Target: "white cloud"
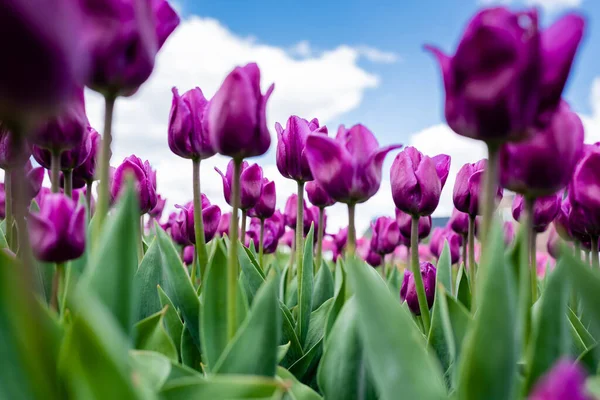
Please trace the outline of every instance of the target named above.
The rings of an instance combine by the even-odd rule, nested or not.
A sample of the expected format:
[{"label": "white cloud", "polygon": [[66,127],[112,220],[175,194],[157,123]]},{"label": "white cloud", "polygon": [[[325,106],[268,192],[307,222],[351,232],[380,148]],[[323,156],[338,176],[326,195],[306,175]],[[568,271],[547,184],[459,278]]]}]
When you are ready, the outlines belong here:
[{"label": "white cloud", "polygon": [[552,13],[560,11],[566,9],[580,7],[584,0],[522,0],[518,1],[514,0],[479,0],[479,3],[485,5],[504,5],[519,4],[528,6],[539,7],[543,8],[546,11]]},{"label": "white cloud", "polygon": [[590,97],[590,103],[592,110],[592,115],[584,115],[580,114],[584,127],[585,133],[585,139],[586,143],[594,143],[600,141],[600,77],[598,77],[593,80]]},{"label": "white cloud", "polygon": [[[353,50],[360,56],[373,63],[393,64],[400,61],[401,59],[399,55],[393,52],[381,50],[370,46],[362,45],[354,47],[349,47]],[[318,51],[312,47],[308,41],[304,40],[297,43],[289,49],[290,54],[303,58],[311,57],[318,53]]]}]

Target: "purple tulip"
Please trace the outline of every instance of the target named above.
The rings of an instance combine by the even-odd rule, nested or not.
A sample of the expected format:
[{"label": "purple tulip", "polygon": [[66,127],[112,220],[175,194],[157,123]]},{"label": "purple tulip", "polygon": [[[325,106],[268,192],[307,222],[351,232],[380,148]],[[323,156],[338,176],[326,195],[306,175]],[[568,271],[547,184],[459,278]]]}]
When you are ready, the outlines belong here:
[{"label": "purple tulip", "polygon": [[248,216],[257,218],[261,219],[265,219],[270,217],[274,214],[276,205],[276,190],[274,181],[270,181],[266,178],[263,178],[262,183],[262,188],[260,197],[258,201],[255,206],[248,211]]},{"label": "purple tulip", "polygon": [[47,194],[40,206],[40,213],[30,213],[28,220],[29,235],[33,252],[37,259],[43,261],[61,263],[78,258],[84,253],[86,238],[85,209],[63,194]]},{"label": "purple tulip", "polygon": [[549,371],[536,382],[528,399],[533,400],[590,400],[593,398],[587,393],[586,386],[586,374],[584,369],[577,363],[567,359],[563,359],[556,362],[550,371]]},{"label": "purple tulip", "polygon": [[[558,195],[551,195],[549,196],[539,197],[535,200],[534,207],[532,228],[539,233],[544,232],[555,218],[560,210],[561,202],[561,197]],[[520,221],[522,214],[524,213],[525,203],[523,196],[517,195],[513,202],[512,211],[513,217],[516,221]]]},{"label": "purple tulip", "polygon": [[[306,214],[307,218],[303,218],[305,222],[304,227],[304,233],[305,237],[309,232],[312,225],[314,230],[315,234],[313,238],[316,243],[318,237],[317,233],[319,229],[319,221],[320,213],[321,209],[317,206],[313,206],[306,209]],[[324,209],[323,211],[323,231],[325,232],[327,220],[327,215]]]},{"label": "purple tulip", "polygon": [[124,159],[123,163],[115,170],[112,180],[110,193],[113,202],[117,199],[126,183],[126,178],[128,174],[133,176],[135,183],[135,188],[138,198],[141,216],[154,208],[157,204],[156,181],[156,172],[151,167],[148,161],[143,161],[134,154]]},{"label": "purple tulip", "polygon": [[585,153],[576,168],[570,186],[570,199],[573,207],[576,205],[585,216],[583,225],[588,234],[596,237],[600,236],[600,174],[598,174],[600,166],[600,143],[586,146]]},{"label": "purple tulip", "polygon": [[306,191],[308,199],[313,205],[322,208],[328,207],[335,204],[335,200],[331,198],[318,182],[314,180],[306,183]]},{"label": "purple tulip", "polygon": [[236,67],[227,77],[210,102],[206,114],[209,139],[218,153],[239,160],[264,154],[270,146],[271,138],[266,122],[266,104],[274,88],[273,83],[264,95],[260,92],[260,69],[254,62],[243,67]]},{"label": "purple tulip", "polygon": [[538,197],[553,194],[567,185],[572,177],[575,167],[583,152],[584,129],[580,118],[563,102],[546,127],[537,131],[532,137],[523,142],[515,143],[508,143],[502,146],[500,152],[500,184],[509,190],[532,197]]},{"label": "purple tulip", "polygon": [[[62,151],[60,155],[60,170],[65,171],[73,170],[85,162],[91,156],[92,143],[92,139],[88,132],[83,138],[81,142],[71,149]],[[49,170],[51,169],[51,160],[52,156],[51,151],[34,145],[32,148],[32,154],[34,158],[40,165]],[[85,130],[92,131],[89,127]]]},{"label": "purple tulip", "polygon": [[382,176],[382,166],[385,157],[390,151],[401,147],[401,145],[394,145],[380,148],[376,138],[365,126],[358,124],[347,130],[342,124],[339,128],[335,139],[321,134],[308,136],[306,143],[306,154],[313,177],[334,200],[344,203],[351,204],[365,202],[379,190]]},{"label": "purple tulip", "polygon": [[[410,243],[411,233],[411,229],[412,217],[408,214],[396,209],[396,220],[400,229],[401,235],[405,237]],[[432,223],[432,219],[430,215],[426,217],[420,217],[418,227],[418,239],[421,240],[429,236],[431,231]]]},{"label": "purple tulip", "polygon": [[[255,206],[259,200],[262,192],[263,174],[262,168],[257,164],[250,165],[245,161],[241,164],[240,187],[240,201],[239,208],[243,210],[247,210]],[[228,164],[226,174],[223,174],[219,169],[215,167],[215,170],[221,175],[223,183],[224,198],[229,205],[233,207],[231,196],[234,174],[234,162],[232,159]]]},{"label": "purple tulip", "polygon": [[511,221],[505,221],[503,226],[504,228],[504,241],[506,246],[510,245],[514,240],[516,235],[514,225]]},{"label": "purple tulip", "polygon": [[[221,211],[219,207],[211,204],[208,198],[203,193],[201,197],[202,205],[202,219],[204,227],[205,241],[207,243],[214,237],[220,223],[221,215]],[[194,225],[194,210],[193,203],[190,202],[183,206],[177,205],[175,206],[181,210],[180,217],[175,221],[179,226],[176,228],[177,234],[182,236],[186,240],[186,244],[196,244],[196,239]],[[177,236],[177,239],[182,240],[181,236]]]},{"label": "purple tulip", "polygon": [[430,251],[438,260],[441,255],[446,241],[448,242],[452,264],[458,263],[460,258],[460,252],[463,241],[462,237],[450,229],[437,227],[433,231],[430,241]]},{"label": "purple tulip", "polygon": [[25,193],[28,199],[30,200],[34,198],[39,194],[42,187],[44,176],[44,168],[40,167],[33,167],[30,161],[27,161],[24,167],[26,188],[25,189]]},{"label": "purple tulip", "polygon": [[295,241],[295,234],[293,230],[289,229],[287,229],[281,238],[281,242],[285,245],[291,248],[292,248]]},{"label": "purple tulip", "polygon": [[60,152],[71,149],[81,145],[87,138],[89,134],[88,129],[89,124],[85,110],[85,106],[83,88],[77,88],[72,94],[71,101],[62,113],[55,117],[50,118],[37,129],[32,136],[32,143],[42,148],[47,149],[53,152]]},{"label": "purple tulip", "polygon": [[4,170],[10,170],[10,169],[23,166],[31,156],[31,149],[29,143],[24,140],[15,141],[15,135],[11,132],[6,124],[0,122],[0,168]]},{"label": "purple tulip", "polygon": [[166,204],[166,199],[161,196],[162,195],[157,195],[157,199],[156,206],[148,212],[151,218],[160,219],[162,215],[164,208]]},{"label": "purple tulip", "polygon": [[338,257],[342,255],[347,242],[348,232],[348,226],[342,228],[334,235],[332,235],[333,240],[336,248],[333,256],[333,260],[336,261]]},{"label": "purple tulip", "polygon": [[231,219],[231,213],[229,212],[227,213],[223,213],[221,216],[218,227],[217,228],[216,235],[221,237],[229,234],[230,223]]},{"label": "purple tulip", "polygon": [[209,139],[204,117],[208,102],[200,88],[197,87],[186,92],[181,97],[175,87],[172,89],[173,97],[169,119],[168,138],[169,147],[173,153],[183,158],[192,159],[206,159],[214,155],[215,151]]},{"label": "purple tulip", "polygon": [[195,250],[193,245],[189,245],[183,248],[183,258],[182,260],[186,266],[189,266],[193,264],[195,255]]},{"label": "purple tulip", "polygon": [[[292,229],[296,229],[297,217],[297,204],[298,198],[297,194],[293,194],[287,199],[284,210],[285,225]],[[305,231],[307,227],[310,228],[310,216],[308,213],[308,208],[306,203],[303,199],[303,223]]]},{"label": "purple tulip", "polygon": [[566,16],[544,31],[539,31],[537,11],[513,12],[505,8],[497,7],[485,9],[477,13],[467,27],[453,57],[448,56],[438,49],[426,46],[438,59],[443,77],[446,95],[445,104],[445,116],[448,124],[457,134],[491,143],[499,143],[522,140],[529,135],[531,126],[535,123],[547,124],[559,104],[578,46],[583,36],[584,18],[571,14]]},{"label": "purple tulip", "polygon": [[448,225],[453,231],[462,236],[468,236],[469,215],[454,208],[452,214],[448,223]]},{"label": "purple tulip", "polygon": [[283,214],[282,214],[280,210],[276,210],[273,215],[269,218],[267,219],[273,224],[276,229],[277,237],[280,239],[285,233],[286,226],[285,223],[285,218]]},{"label": "purple tulip", "polygon": [[84,181],[88,184],[90,184],[96,179],[95,176],[97,160],[100,150],[101,135],[94,129],[88,126],[89,133],[90,147],[89,155],[84,162],[73,170],[73,180],[80,180]]},{"label": "purple tulip", "polygon": [[5,60],[0,67],[0,119],[14,127],[56,114],[69,101],[73,87],[83,85],[89,73],[89,63],[88,50],[82,37],[85,33],[84,21],[75,1],[69,0],[12,0],[3,2],[0,14],[0,25],[3,29],[3,34],[0,40],[0,52]]},{"label": "purple tulip", "polygon": [[375,222],[371,224],[372,234],[370,244],[370,248],[372,251],[381,255],[389,254],[393,252],[399,243],[400,237],[400,230],[398,224],[395,219],[388,217],[379,217]]},{"label": "purple tulip", "polygon": [[[81,187],[83,188],[74,189],[72,192],[72,199],[78,204],[85,202],[87,191],[87,187]],[[93,214],[95,210],[95,199],[93,195],[90,198],[90,213]]]},{"label": "purple tulip", "polygon": [[383,259],[382,255],[376,252],[369,249],[368,249],[364,258],[364,261],[368,263],[370,266],[375,267],[381,266],[384,260]]},{"label": "purple tulip", "polygon": [[[266,220],[264,226],[264,242],[263,244],[264,254],[273,254],[277,249],[279,240],[278,233],[278,228],[275,223],[269,220]],[[260,245],[260,220],[253,218],[246,233],[246,241],[245,243],[246,247],[250,247],[250,242],[253,242],[255,249],[258,249]]]},{"label": "purple tulip", "polygon": [[[400,292],[400,297],[402,301],[406,301],[411,312],[416,315],[421,315],[421,311],[418,302],[417,293],[413,273],[407,269],[404,272],[404,277]],[[420,262],[420,269],[426,296],[428,306],[431,310],[433,304],[435,295],[436,273],[436,268],[430,262]]]},{"label": "purple tulip", "polygon": [[[183,230],[186,229],[185,218],[184,212],[180,211],[179,213],[173,213],[174,218],[169,217],[170,223],[170,235],[174,242],[182,246],[190,245],[190,242],[187,236],[187,232]],[[192,208],[192,203],[185,205]]]},{"label": "purple tulip", "polygon": [[[477,215],[481,215],[481,211],[479,205],[483,189],[485,169],[487,164],[487,160],[483,159],[473,164],[470,163],[464,164],[458,172],[453,190],[453,201],[456,208],[460,211],[468,214],[473,217]],[[498,187],[496,193],[496,202],[499,203],[503,196],[503,191],[501,187]]]},{"label": "purple tulip", "polygon": [[132,96],[148,78],[153,70],[156,54],[168,37],[180,23],[179,17],[165,0],[138,1],[134,0],[112,0],[104,1],[99,4],[97,0],[83,0],[83,8],[87,15],[86,22],[89,32],[89,45],[92,57],[92,72],[89,87],[108,96]]},{"label": "purple tulip", "polygon": [[431,215],[438,205],[443,187],[449,172],[450,164],[450,156],[441,155],[431,158],[422,154],[413,147],[407,147],[397,155],[392,165],[390,173],[393,200],[397,208],[411,215],[426,216]]},{"label": "purple tulip", "polygon": [[316,118],[309,122],[302,118],[296,116],[292,116],[288,119],[285,130],[278,122],[275,126],[278,137],[276,160],[277,167],[282,176],[301,182],[313,181],[313,177],[308,162],[306,154],[306,143],[307,137],[311,134],[328,134],[326,126],[319,127],[319,123]]}]

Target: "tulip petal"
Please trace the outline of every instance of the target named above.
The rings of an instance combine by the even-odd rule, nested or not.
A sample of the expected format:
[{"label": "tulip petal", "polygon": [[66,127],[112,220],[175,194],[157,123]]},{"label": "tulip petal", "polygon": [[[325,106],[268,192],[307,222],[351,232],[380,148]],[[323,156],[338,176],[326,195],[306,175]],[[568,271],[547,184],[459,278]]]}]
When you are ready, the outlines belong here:
[{"label": "tulip petal", "polygon": [[232,206],[231,201],[231,188],[227,178],[217,167],[214,167],[215,171],[221,176],[223,184],[223,189],[224,197],[227,203],[231,206]]},{"label": "tulip petal", "polygon": [[240,179],[240,208],[243,210],[247,210],[253,207],[259,201],[262,191],[263,172],[261,167],[257,164],[253,164],[242,171]]},{"label": "tulip petal", "polygon": [[350,200],[350,191],[352,187],[353,168],[351,157],[346,149],[339,141],[324,135],[309,135],[306,144],[306,155],[313,176],[318,182],[333,199],[343,202]]},{"label": "tulip petal", "polygon": [[433,156],[432,159],[434,162],[437,174],[441,182],[441,187],[443,188],[446,182],[449,172],[451,164],[451,157],[444,154]]}]

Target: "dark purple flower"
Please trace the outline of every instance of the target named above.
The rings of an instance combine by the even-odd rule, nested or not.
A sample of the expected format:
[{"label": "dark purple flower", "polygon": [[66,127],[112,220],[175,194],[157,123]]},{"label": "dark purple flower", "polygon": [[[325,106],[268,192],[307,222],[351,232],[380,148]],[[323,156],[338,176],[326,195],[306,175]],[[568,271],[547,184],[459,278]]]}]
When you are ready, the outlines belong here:
[{"label": "dark purple flower", "polygon": [[393,252],[399,243],[400,239],[400,230],[398,224],[395,219],[388,217],[378,217],[375,223],[371,223],[372,235],[370,242],[370,250],[381,255],[389,254]]},{"label": "dark purple flower", "polygon": [[33,252],[37,259],[43,261],[60,263],[80,257],[84,252],[86,240],[85,209],[63,194],[47,194],[40,206],[40,213],[30,213],[28,220],[28,224],[30,240]]},{"label": "dark purple flower", "polygon": [[189,245],[183,248],[183,261],[186,266],[189,266],[193,264],[195,255],[195,249],[193,245]]},{"label": "dark purple flower", "polygon": [[[74,189],[72,192],[72,199],[78,204],[85,204],[85,200],[87,192],[87,187],[81,187],[83,188]],[[92,195],[90,199],[91,199],[90,203],[90,213],[93,214],[95,209],[95,199],[93,195]]]},{"label": "dark purple flower", "polygon": [[[264,241],[263,246],[264,250],[264,254],[273,254],[277,249],[279,240],[278,233],[278,227],[271,220],[266,220],[264,224]],[[253,242],[254,248],[259,250],[260,242],[260,220],[253,218],[246,233],[246,239],[245,243],[246,247],[250,247],[250,242]]]},{"label": "dark purple flower", "polygon": [[267,127],[266,114],[266,105],[275,85],[270,86],[265,95],[260,92],[260,69],[254,62],[243,67],[236,67],[227,77],[210,102],[206,114],[209,139],[218,153],[238,160],[264,154],[270,146],[271,137]]},{"label": "dark purple flower", "polygon": [[348,234],[348,226],[342,228],[334,235],[332,235],[336,249],[333,257],[334,261],[343,254],[347,242]]},{"label": "dark purple flower", "polygon": [[[307,219],[305,219],[304,229],[304,233],[305,237],[309,233],[311,226],[315,226],[313,227],[315,233],[313,237],[315,241],[318,239],[317,234],[319,227],[320,208],[316,206],[312,206],[307,209]],[[326,229],[327,217],[325,210],[323,210],[323,231],[325,232]]]},{"label": "dark purple flower", "polygon": [[227,213],[223,213],[221,216],[218,227],[217,228],[216,235],[221,237],[229,234],[230,223],[231,219],[231,213],[229,212]]},{"label": "dark purple flower", "polygon": [[4,170],[10,170],[10,169],[23,166],[31,156],[31,149],[29,143],[25,140],[21,140],[15,141],[15,135],[11,132],[6,124],[0,122],[0,168]]},{"label": "dark purple flower", "polygon": [[205,112],[208,105],[208,101],[204,96],[200,88],[197,87],[186,92],[181,97],[175,87],[172,89],[173,97],[169,119],[168,138],[169,147],[173,153],[181,157],[189,159],[206,159],[214,155],[215,151],[209,139],[204,120]]},{"label": "dark purple flower", "polygon": [[590,235],[598,237],[600,233],[600,173],[600,143],[586,146],[584,155],[577,165],[570,186],[570,191],[569,195],[572,207],[576,205],[581,213],[585,216],[582,221],[586,232]]},{"label": "dark purple flower", "polygon": [[367,262],[370,266],[375,267],[382,265],[383,261],[384,261],[382,255],[373,251],[369,249],[368,249],[364,258],[365,262]]},{"label": "dark purple flower", "polygon": [[[92,140],[90,135],[87,134],[83,137],[81,142],[71,149],[62,151],[60,155],[60,170],[65,171],[73,170],[81,165],[89,158],[91,154]],[[51,162],[52,156],[51,151],[34,145],[32,148],[32,154],[34,158],[40,165],[49,170],[51,169]],[[91,128],[87,127],[88,133]]]},{"label": "dark purple flower", "polygon": [[140,208],[140,212],[142,215],[153,209],[157,204],[156,181],[156,172],[151,167],[148,161],[143,162],[142,160],[134,155],[132,155],[124,159],[123,163],[115,170],[111,184],[111,195],[112,201],[116,200],[124,187],[126,183],[126,178],[129,174],[134,178],[135,186],[135,190],[137,194]]},{"label": "dark purple flower", "polygon": [[[243,210],[248,210],[256,205],[260,198],[262,192],[263,172],[261,167],[257,164],[250,165],[245,161],[241,164],[240,187],[240,199],[239,208]],[[234,159],[228,163],[226,174],[224,174],[215,166],[215,170],[222,176],[224,197],[227,203],[233,207],[231,196],[234,174]]]},{"label": "dark purple flower", "polygon": [[462,236],[461,236],[449,228],[436,227],[433,231],[430,241],[429,247],[432,254],[439,259],[442,253],[445,243],[448,242],[452,264],[458,263],[460,258],[460,252],[463,240]]},{"label": "dark purple flower", "polygon": [[[418,301],[414,278],[413,274],[408,268],[404,272],[404,277],[400,292],[400,297],[402,301],[406,301],[411,312],[416,315],[421,315],[421,313]],[[433,304],[435,295],[436,275],[436,268],[430,262],[420,262],[420,270],[427,300],[428,307],[431,308]]]},{"label": "dark purple flower", "polygon": [[285,130],[278,122],[275,126],[278,137],[276,160],[277,167],[282,176],[301,182],[312,181],[313,177],[308,162],[306,154],[306,141],[308,136],[313,133],[328,135],[326,126],[319,127],[319,123],[316,118],[309,122],[302,118],[296,116],[292,116],[288,119]]},{"label": "dark purple flower", "polygon": [[[27,161],[24,166],[26,188],[25,189],[25,193],[28,199],[30,200],[36,197],[40,191],[42,187],[45,172],[43,167],[33,167],[30,161]],[[15,180],[13,177],[13,183]]]},{"label": "dark purple flower", "polygon": [[468,236],[469,215],[454,208],[452,214],[448,223],[448,225],[453,231],[462,236]]},{"label": "dark purple flower", "polygon": [[[453,190],[453,201],[456,208],[460,211],[468,214],[471,216],[481,215],[481,211],[479,206],[481,193],[483,189],[485,169],[487,164],[487,159],[483,159],[475,163],[468,163],[463,165],[457,174],[455,184]],[[496,193],[496,203],[502,199],[503,191],[499,186]]]},{"label": "dark purple flower", "polygon": [[544,31],[539,31],[537,11],[514,12],[502,7],[484,9],[476,14],[467,26],[454,56],[450,57],[434,47],[426,46],[437,57],[443,77],[446,95],[445,104],[445,115],[448,125],[460,135],[493,143],[522,140],[530,135],[530,127],[535,123],[546,124],[559,104],[562,92],[567,80],[576,51],[583,35],[584,21],[580,16],[569,14]]},{"label": "dark purple flower", "polygon": [[517,143],[507,143],[502,146],[500,152],[500,184],[505,188],[521,194],[533,197],[538,197],[553,194],[567,185],[572,177],[574,169],[583,152],[584,129],[581,120],[576,113],[572,112],[567,104],[563,102],[545,128],[537,130],[533,136],[525,141]]},{"label": "dark purple flower", "polygon": [[90,150],[89,155],[82,164],[77,167],[73,170],[73,180],[84,180],[87,184],[91,184],[95,179],[95,172],[96,168],[97,160],[100,151],[101,135],[94,129],[88,126],[90,141]]},{"label": "dark purple flower", "polygon": [[[296,229],[297,219],[297,208],[298,196],[294,193],[287,199],[284,210],[285,225],[292,229]],[[310,227],[310,217],[308,214],[308,208],[306,203],[303,199],[303,220],[304,230],[307,226]]]},{"label": "dark purple flower", "polygon": [[6,216],[6,209],[5,211],[6,203],[6,196],[5,187],[4,183],[0,183],[0,219],[4,219]]},{"label": "dark purple flower", "polygon": [[423,216],[431,215],[438,206],[442,190],[449,172],[450,164],[450,156],[441,155],[431,158],[422,154],[415,147],[407,147],[397,155],[392,165],[390,173],[393,200],[397,208],[408,214]]},{"label": "dark purple flower", "polygon": [[266,178],[263,177],[261,194],[259,199],[255,206],[248,211],[248,216],[257,218],[261,219],[265,219],[270,217],[274,214],[276,205],[276,190],[274,181],[270,181]]},{"label": "dark purple flower", "polygon": [[562,359],[555,363],[551,370],[549,371],[537,381],[528,399],[533,400],[590,400],[593,398],[587,393],[586,386],[586,374],[584,369],[576,362],[566,359]]},{"label": "dark purple flower", "polygon": [[160,219],[162,215],[164,208],[166,204],[166,199],[161,196],[162,195],[157,195],[157,199],[156,206],[152,209],[149,212],[150,217],[157,219]]},{"label": "dark purple flower", "polygon": [[142,1],[132,0],[83,0],[83,7],[87,15],[86,22],[89,33],[88,42],[92,57],[92,74],[88,84],[92,89],[109,96],[131,96],[146,81],[152,72],[156,55],[167,38],[179,24],[180,18],[165,0],[146,0]]},{"label": "dark purple flower", "polygon": [[308,199],[313,205],[322,208],[328,207],[335,204],[335,200],[330,197],[327,193],[320,185],[317,181],[314,180],[306,183],[306,191]]},{"label": "dark purple flower", "polygon": [[[196,244],[196,238],[194,226],[194,207],[192,201],[183,206],[177,205],[175,206],[181,210],[179,217],[175,220],[179,228],[176,228],[177,234],[182,236],[186,240],[186,244]],[[202,217],[204,228],[205,242],[208,243],[215,235],[220,223],[221,217],[221,211],[219,207],[211,204],[208,198],[202,193]],[[177,236],[178,241],[182,240],[181,236]]]},{"label": "dark purple flower", "polygon": [[271,221],[276,229],[277,237],[280,238],[285,234],[285,228],[286,228],[284,215],[282,214],[280,210],[276,210],[274,213],[268,220]]},{"label": "dark purple flower", "polygon": [[[538,197],[535,201],[533,209],[533,229],[539,233],[544,232],[555,218],[560,210],[561,202],[561,197],[558,195],[549,195],[551,196]],[[516,221],[520,221],[525,209],[525,201],[522,195],[517,195],[513,201],[512,212],[513,216]]]},{"label": "dark purple flower", "polygon": [[[396,209],[396,220],[400,229],[400,234],[410,241],[411,235],[411,231],[412,217],[408,214]],[[420,240],[428,237],[431,231],[432,223],[432,219],[430,215],[426,217],[420,217],[418,227],[418,239]]]},{"label": "dark purple flower", "polygon": [[365,126],[358,124],[347,130],[342,124],[339,128],[335,139],[321,134],[309,135],[306,142],[306,154],[313,177],[334,200],[349,204],[365,202],[379,190],[382,176],[382,167],[385,156],[392,150],[401,147],[401,145],[394,145],[381,148],[375,136]]}]

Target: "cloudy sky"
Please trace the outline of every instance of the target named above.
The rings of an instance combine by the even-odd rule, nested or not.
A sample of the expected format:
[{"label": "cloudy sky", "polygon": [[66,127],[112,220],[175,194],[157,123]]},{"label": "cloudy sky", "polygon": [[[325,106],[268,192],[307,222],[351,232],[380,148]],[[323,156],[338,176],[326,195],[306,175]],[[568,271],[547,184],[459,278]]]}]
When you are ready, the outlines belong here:
[{"label": "cloudy sky", "polygon": [[[167,128],[172,86],[176,86],[182,92],[198,85],[207,96],[212,96],[228,72],[238,65],[256,61],[261,68],[263,90],[275,81],[275,90],[268,106],[268,122],[273,135],[276,120],[283,124],[292,113],[309,119],[315,117],[335,132],[339,124],[350,126],[360,122],[372,130],[382,145],[397,143],[414,146],[430,156],[443,152],[452,156],[452,170],[436,215],[448,216],[452,209],[451,190],[456,172],[463,163],[476,161],[486,155],[480,144],[455,135],[444,123],[442,105],[443,95],[439,73],[435,62],[421,47],[432,42],[448,52],[453,51],[466,22],[480,6],[502,3],[515,8],[538,6],[546,26],[569,10],[575,10],[588,16],[587,35],[566,92],[566,98],[585,121],[587,141],[600,140],[600,67],[596,61],[599,53],[600,33],[593,22],[600,21],[600,3],[596,0],[443,0],[347,0],[340,2],[313,0],[179,0],[174,3],[182,17],[182,23],[166,43],[158,58],[154,74],[135,96],[117,101],[113,165],[132,153],[149,160],[158,172],[158,191],[168,199],[168,208],[191,199],[191,162],[171,154],[167,144]],[[357,207],[357,227],[364,230],[372,218],[381,215],[393,215],[394,210],[389,183],[389,169],[394,153],[387,158],[381,190],[369,202]],[[227,208],[223,198],[221,180],[214,167],[225,168],[228,159],[216,156],[202,163],[202,189],[214,203]],[[283,207],[287,196],[295,190],[295,183],[280,176],[275,165],[274,144],[265,156],[250,161],[261,163],[268,179],[276,181],[279,207]],[[103,116],[103,100],[90,91],[87,95],[88,114],[93,125],[101,132]],[[328,230],[333,232],[346,222],[346,209],[340,205],[329,209]]]}]

